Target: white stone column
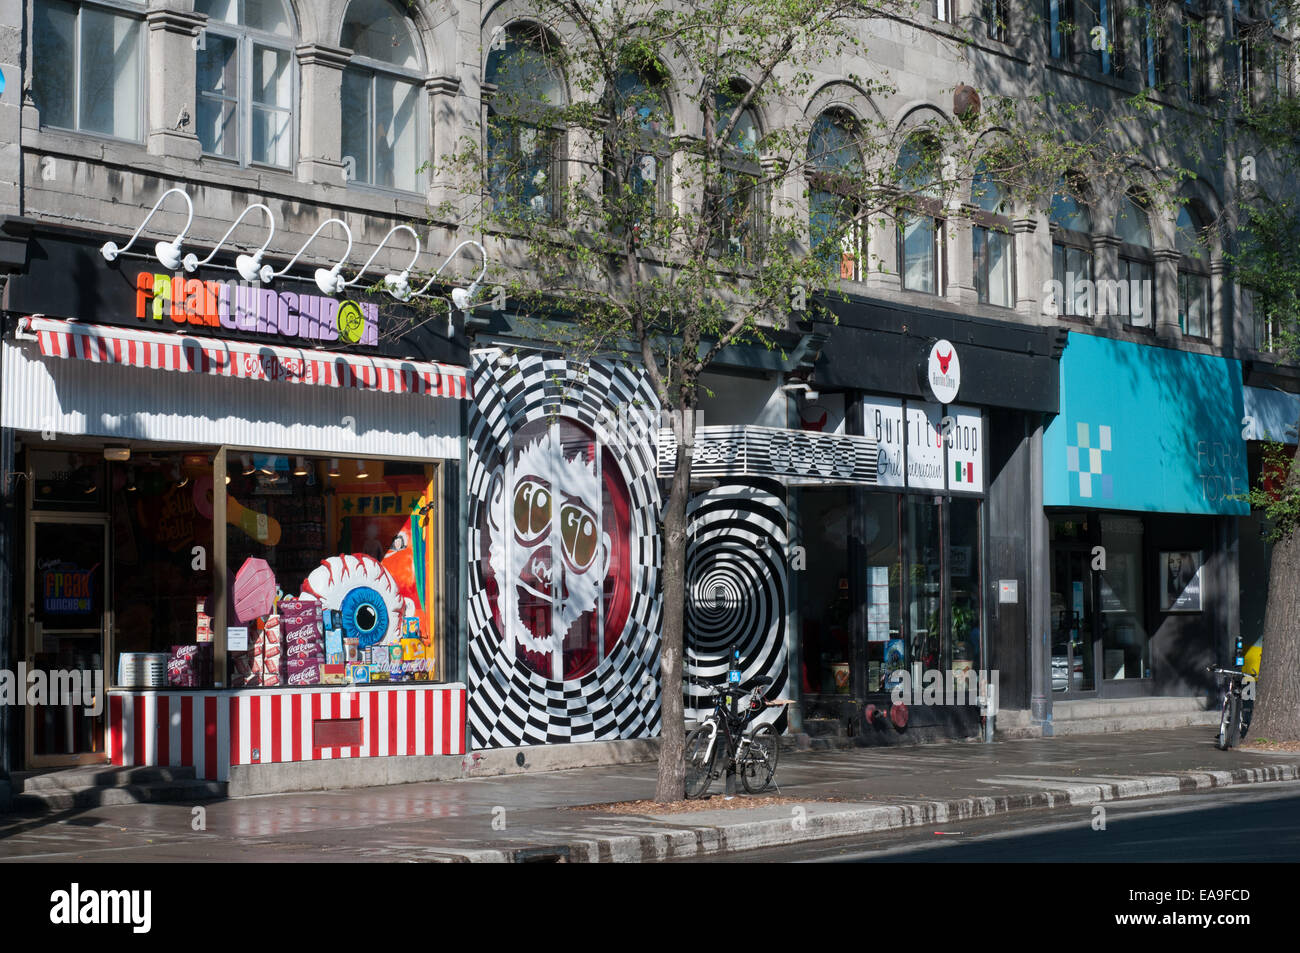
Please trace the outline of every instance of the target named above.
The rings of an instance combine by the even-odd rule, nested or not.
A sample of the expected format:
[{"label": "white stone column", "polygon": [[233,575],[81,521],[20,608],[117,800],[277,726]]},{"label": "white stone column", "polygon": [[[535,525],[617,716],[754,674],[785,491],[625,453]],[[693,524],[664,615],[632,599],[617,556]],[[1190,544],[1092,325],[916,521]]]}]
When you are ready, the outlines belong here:
[{"label": "white stone column", "polygon": [[298,46],[296,53],[300,66],[299,149],[297,176],[302,182],[341,187],[347,185],[341,153],[342,116],[341,99],[342,71],[351,58],[348,51],[316,44]]},{"label": "white stone column", "polygon": [[147,36],[147,53],[146,94],[148,98],[147,147],[150,154],[197,160],[201,154],[201,145],[195,132],[197,120],[196,99],[196,39],[208,21],[206,16],[173,9],[154,9],[146,14]]},{"label": "white stone column", "polygon": [[1156,313],[1153,327],[1159,340],[1174,345],[1184,335],[1179,326],[1178,267],[1182,255],[1174,249],[1160,249],[1153,252],[1153,262],[1154,287],[1152,291],[1152,298],[1156,306]]}]

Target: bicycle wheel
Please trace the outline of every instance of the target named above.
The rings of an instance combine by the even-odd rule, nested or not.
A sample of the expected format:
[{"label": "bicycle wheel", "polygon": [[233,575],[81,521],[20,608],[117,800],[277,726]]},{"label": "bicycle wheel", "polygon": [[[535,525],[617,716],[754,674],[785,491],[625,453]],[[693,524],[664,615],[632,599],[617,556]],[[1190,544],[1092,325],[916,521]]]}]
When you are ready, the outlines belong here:
[{"label": "bicycle wheel", "polygon": [[755,729],[749,744],[745,761],[740,772],[743,785],[746,791],[751,794],[757,794],[766,790],[771,784],[777,765],[779,748],[778,737],[771,725],[765,724]]},{"label": "bicycle wheel", "polygon": [[1235,693],[1230,695],[1230,711],[1227,730],[1226,747],[1230,748],[1238,743],[1240,735],[1241,709],[1241,700]]},{"label": "bicycle wheel", "polygon": [[1229,724],[1232,714],[1232,695],[1229,691],[1224,697],[1222,704],[1220,725],[1216,739],[1216,747],[1222,750],[1227,750],[1231,745],[1229,738]]},{"label": "bicycle wheel", "polygon": [[709,745],[713,734],[708,724],[695,729],[687,736],[684,747],[685,773],[685,798],[690,799],[702,797],[707,791],[713,778],[713,766],[716,760],[718,744]]}]

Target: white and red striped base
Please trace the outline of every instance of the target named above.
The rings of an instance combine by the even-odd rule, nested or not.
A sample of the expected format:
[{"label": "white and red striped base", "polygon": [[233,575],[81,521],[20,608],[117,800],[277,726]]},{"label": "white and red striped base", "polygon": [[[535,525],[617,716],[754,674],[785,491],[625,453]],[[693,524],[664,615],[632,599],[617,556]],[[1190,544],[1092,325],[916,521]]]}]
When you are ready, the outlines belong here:
[{"label": "white and red striped base", "polygon": [[[451,685],[182,692],[138,690],[110,691],[106,746],[111,764],[126,766],[190,766],[201,779],[228,781],[231,766],[391,756],[464,755],[465,686]],[[360,720],[361,744],[347,747],[319,747],[313,744],[316,730],[333,728],[348,720]]]}]

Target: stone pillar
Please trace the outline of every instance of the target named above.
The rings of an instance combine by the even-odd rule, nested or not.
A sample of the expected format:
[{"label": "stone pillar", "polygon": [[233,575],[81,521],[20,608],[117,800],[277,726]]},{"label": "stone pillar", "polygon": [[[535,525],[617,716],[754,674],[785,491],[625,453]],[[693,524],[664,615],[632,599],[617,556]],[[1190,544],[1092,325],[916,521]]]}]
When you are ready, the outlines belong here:
[{"label": "stone pillar", "polygon": [[1230,297],[1232,289],[1229,265],[1222,257],[1212,257],[1210,264],[1210,335],[1216,350],[1225,353],[1230,353],[1239,348],[1252,348],[1254,344],[1253,328],[1239,327],[1235,321],[1237,312]]},{"label": "stone pillar", "polygon": [[[1051,278],[1052,258],[1051,242],[1047,242],[1046,257],[1042,253],[1036,218],[1019,218],[1011,220],[1015,249],[1014,288],[1016,313],[1030,322],[1038,325],[1044,321],[1043,309],[1045,282]],[[1063,301],[1058,301],[1058,313],[1064,310]],[[1041,267],[1046,261],[1046,271]]]},{"label": "stone pillar", "polygon": [[1154,252],[1154,287],[1151,292],[1156,309],[1153,325],[1158,340],[1165,343],[1175,344],[1183,335],[1179,325],[1178,268],[1182,255],[1174,249],[1159,249]]},{"label": "stone pillar", "polygon": [[436,76],[426,80],[425,87],[428,97],[429,130],[432,130],[427,200],[436,217],[443,217],[439,209],[451,210],[458,197],[456,192],[457,170],[449,167],[452,157],[462,146],[460,141],[462,125],[457,109],[461,83],[459,78],[452,76]]},{"label": "stone pillar", "polygon": [[898,269],[899,255],[899,220],[895,210],[883,211],[871,216],[866,225],[868,231],[867,260],[864,264],[864,280],[869,292],[882,291],[897,292],[901,290],[901,276]]},{"label": "stone pillar", "polygon": [[300,66],[299,133],[298,179],[302,182],[342,187],[347,184],[341,153],[341,131],[342,127],[341,96],[342,71],[350,60],[349,51],[316,44],[298,46],[296,52]]},{"label": "stone pillar", "polygon": [[148,68],[144,92],[148,96],[147,149],[152,154],[197,161],[201,154],[201,145],[195,132],[197,117],[195,97],[196,60],[194,43],[207,22],[207,16],[170,9],[154,9],[146,14]]},{"label": "stone pillar", "polygon": [[1111,282],[1118,280],[1120,239],[1113,235],[1093,235],[1094,322],[1097,327],[1118,330],[1126,326],[1126,321],[1123,315],[1111,313],[1114,304],[1109,300],[1109,295],[1101,292]]},{"label": "stone pillar", "polygon": [[948,210],[948,214],[943,224],[945,257],[946,282],[942,296],[948,301],[969,309],[978,304],[978,295],[975,285],[973,249],[973,224],[970,216],[979,208],[965,203],[955,203]]}]

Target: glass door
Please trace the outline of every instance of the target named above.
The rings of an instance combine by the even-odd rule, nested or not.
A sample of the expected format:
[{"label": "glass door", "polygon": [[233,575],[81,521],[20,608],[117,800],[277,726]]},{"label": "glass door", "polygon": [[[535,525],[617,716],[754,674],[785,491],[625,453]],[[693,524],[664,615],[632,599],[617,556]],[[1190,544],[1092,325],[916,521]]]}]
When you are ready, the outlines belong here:
[{"label": "glass door", "polygon": [[1053,546],[1051,603],[1052,631],[1051,654],[1051,679],[1053,692],[1068,694],[1096,691],[1096,633],[1092,574],[1089,566],[1090,552],[1085,549],[1069,547],[1058,543]]},{"label": "glass door", "polygon": [[25,694],[26,762],[30,768],[105,762],[104,731],[106,711],[105,634],[108,630],[108,518],[82,515],[33,514],[29,519],[27,537],[26,610],[27,630],[25,683],[17,688]]}]

